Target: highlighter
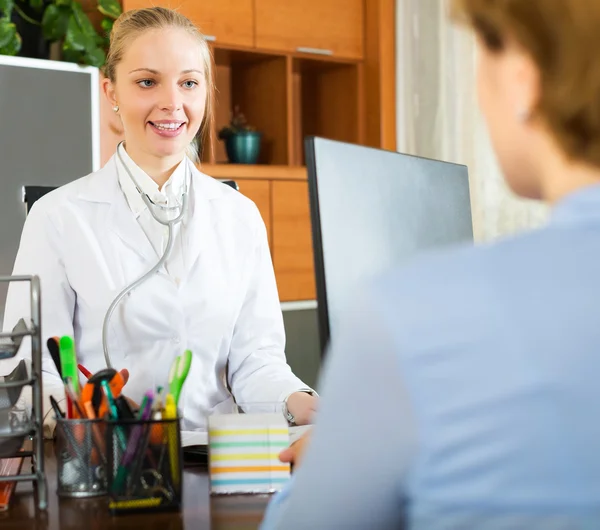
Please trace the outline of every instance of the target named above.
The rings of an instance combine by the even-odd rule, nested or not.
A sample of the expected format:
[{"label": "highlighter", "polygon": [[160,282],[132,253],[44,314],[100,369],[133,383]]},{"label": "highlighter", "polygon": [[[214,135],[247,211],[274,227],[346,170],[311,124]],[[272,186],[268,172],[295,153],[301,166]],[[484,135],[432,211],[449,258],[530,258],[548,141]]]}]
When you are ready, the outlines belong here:
[{"label": "highlighter", "polygon": [[[178,487],[180,478],[179,471],[177,434],[175,430],[178,424],[174,421],[170,421],[165,423],[167,431],[167,442],[169,453],[169,457],[171,473],[171,477],[174,485]],[[173,395],[169,393],[166,397],[164,414],[163,418],[166,420],[176,420],[177,416],[177,409]]]},{"label": "highlighter", "polygon": [[169,385],[169,390],[174,400],[176,406],[177,406],[182,388],[190,369],[192,358],[192,353],[190,350],[186,350],[182,355],[175,358],[171,366],[168,383]]},{"label": "highlighter", "polygon": [[63,380],[70,378],[73,385],[73,389],[76,395],[78,395],[80,391],[79,385],[77,359],[76,357],[75,346],[73,338],[68,336],[64,336],[60,338],[59,344],[61,371],[61,375]]}]

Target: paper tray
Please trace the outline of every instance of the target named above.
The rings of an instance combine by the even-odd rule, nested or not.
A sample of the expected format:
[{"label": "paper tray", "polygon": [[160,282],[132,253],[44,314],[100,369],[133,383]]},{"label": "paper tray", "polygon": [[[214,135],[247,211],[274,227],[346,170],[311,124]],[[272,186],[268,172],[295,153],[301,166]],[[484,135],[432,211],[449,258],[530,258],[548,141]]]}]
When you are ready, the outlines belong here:
[{"label": "paper tray", "polygon": [[23,387],[33,382],[30,372],[28,364],[25,360],[21,360],[12,372],[8,375],[4,376],[0,376],[0,410],[8,409],[14,407],[20,397]]},{"label": "paper tray", "polygon": [[33,426],[29,415],[27,411],[18,409],[8,409],[0,411],[0,458],[11,456],[18,452],[22,447],[26,437],[31,435],[33,431]]},{"label": "paper tray", "polygon": [[32,334],[26,324],[24,319],[20,319],[14,327],[12,331],[7,333],[5,332],[0,333],[0,360],[14,357],[19,350],[24,337]]}]

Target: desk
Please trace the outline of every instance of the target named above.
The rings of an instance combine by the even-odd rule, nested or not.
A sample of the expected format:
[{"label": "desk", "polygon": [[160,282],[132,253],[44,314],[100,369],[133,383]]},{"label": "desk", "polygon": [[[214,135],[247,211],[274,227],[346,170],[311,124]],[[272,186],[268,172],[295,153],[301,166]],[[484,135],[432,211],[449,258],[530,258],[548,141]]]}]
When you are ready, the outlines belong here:
[{"label": "desk", "polygon": [[[250,496],[228,496],[210,497],[209,492],[209,479],[206,466],[193,466],[184,468],[183,491],[183,508],[181,512],[138,514],[111,516],[108,511],[106,497],[91,499],[59,499],[56,494],[57,479],[56,474],[56,461],[51,441],[45,443],[46,472],[49,494],[49,504],[47,512],[36,511],[31,483],[19,483],[9,511],[0,514],[0,527],[4,530],[64,530],[74,529],[95,530],[140,528],[154,530],[198,530],[202,529],[227,530],[239,529],[250,530],[258,527],[270,496],[266,495]],[[26,459],[24,467],[29,465]]]}]

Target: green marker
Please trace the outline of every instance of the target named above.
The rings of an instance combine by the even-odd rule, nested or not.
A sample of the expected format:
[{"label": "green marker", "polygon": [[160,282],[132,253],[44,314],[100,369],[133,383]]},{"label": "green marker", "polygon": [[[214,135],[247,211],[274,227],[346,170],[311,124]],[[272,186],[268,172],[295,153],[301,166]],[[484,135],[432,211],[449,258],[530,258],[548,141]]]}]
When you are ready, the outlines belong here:
[{"label": "green marker", "polygon": [[80,391],[79,382],[77,360],[74,341],[72,337],[68,336],[64,336],[60,338],[59,345],[59,352],[62,376],[63,380],[70,378],[76,396],[78,396]]},{"label": "green marker", "polygon": [[192,352],[189,350],[185,350],[184,354],[175,358],[171,366],[168,383],[170,392],[173,396],[176,405],[177,405],[182,388],[190,369],[192,358]]}]

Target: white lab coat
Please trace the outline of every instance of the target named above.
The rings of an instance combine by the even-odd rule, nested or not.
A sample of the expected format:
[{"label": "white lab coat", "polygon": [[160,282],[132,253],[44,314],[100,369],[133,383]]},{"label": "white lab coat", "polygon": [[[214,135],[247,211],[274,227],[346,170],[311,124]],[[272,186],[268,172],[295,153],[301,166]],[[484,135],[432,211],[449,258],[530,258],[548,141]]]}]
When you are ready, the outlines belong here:
[{"label": "white lab coat", "polygon": [[[191,183],[189,223],[183,233],[188,265],[187,274],[177,281],[162,270],[122,300],[113,315],[109,333],[109,341],[113,367],[129,369],[130,378],[124,393],[139,403],[145,391],[165,384],[173,358],[188,348],[193,352],[192,366],[179,401],[185,429],[202,429],[208,413],[231,408],[232,398],[225,381],[225,369],[228,361],[229,384],[237,402],[281,401],[292,392],[307,386],[292,373],[285,359],[283,321],[264,223],[254,203],[240,193],[194,169]],[[64,186],[40,199],[27,216],[13,274],[38,274],[41,280],[44,390],[46,434],[52,432],[53,423],[48,404],[49,393],[64,400],[62,385],[45,345],[47,337],[73,335],[76,342],[78,361],[93,372],[105,367],[102,343],[102,324],[107,308],[118,293],[157,262],[159,257],[134,217],[118,184],[116,161],[114,156],[101,170]],[[29,315],[28,285],[13,283],[9,290],[5,312],[4,330],[11,329],[20,317]],[[28,340],[18,357],[29,358]],[[12,367],[5,361],[2,372],[7,373]]]}]

